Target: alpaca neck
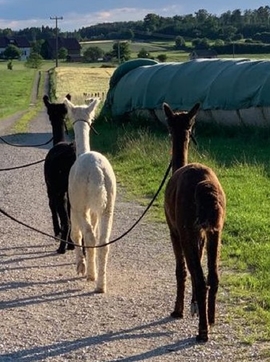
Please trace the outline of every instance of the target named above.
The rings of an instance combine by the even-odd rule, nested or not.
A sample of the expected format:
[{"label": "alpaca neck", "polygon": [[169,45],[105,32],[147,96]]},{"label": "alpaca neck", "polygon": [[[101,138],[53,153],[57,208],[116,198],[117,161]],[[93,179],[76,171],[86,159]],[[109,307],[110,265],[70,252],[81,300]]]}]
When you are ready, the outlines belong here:
[{"label": "alpaca neck", "polygon": [[76,144],[76,153],[77,157],[82,154],[88,152],[90,152],[90,140],[89,135],[90,131],[90,127],[88,123],[79,120],[74,123],[75,142]]},{"label": "alpaca neck", "polygon": [[182,141],[177,137],[173,140],[172,151],[172,169],[173,173],[178,169],[184,166],[188,163],[188,153],[189,137],[185,137]]},{"label": "alpaca neck", "polygon": [[54,145],[60,142],[64,142],[65,140],[65,130],[63,122],[59,122],[59,119],[56,127],[53,126],[53,143]]}]

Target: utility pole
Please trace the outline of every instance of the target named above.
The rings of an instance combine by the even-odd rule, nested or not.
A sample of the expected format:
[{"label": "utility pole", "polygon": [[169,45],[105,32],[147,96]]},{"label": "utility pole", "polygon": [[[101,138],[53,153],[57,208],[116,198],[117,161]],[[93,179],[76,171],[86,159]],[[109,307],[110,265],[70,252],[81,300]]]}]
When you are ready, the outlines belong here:
[{"label": "utility pole", "polygon": [[55,42],[56,47],[55,49],[56,55],[55,53],[56,57],[56,67],[58,67],[58,20],[63,20],[63,17],[59,17],[55,16],[56,17],[50,17],[51,20],[55,20],[55,24],[56,36],[56,44]]}]

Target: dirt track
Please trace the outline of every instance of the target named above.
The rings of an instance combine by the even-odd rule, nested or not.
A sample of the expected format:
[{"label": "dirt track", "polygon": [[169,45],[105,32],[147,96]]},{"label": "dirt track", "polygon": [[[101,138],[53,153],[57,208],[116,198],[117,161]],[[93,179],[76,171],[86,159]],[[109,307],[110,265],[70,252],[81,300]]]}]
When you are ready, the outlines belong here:
[{"label": "dirt track", "polygon": [[[108,267],[108,294],[93,294],[94,286],[75,274],[75,252],[68,252],[64,255],[56,254],[57,245],[54,240],[43,236],[20,225],[0,214],[0,275],[0,361],[103,361],[163,361],[263,361],[260,355],[263,345],[246,345],[240,342],[243,336],[248,336],[250,332],[242,320],[234,320],[229,316],[230,298],[222,285],[219,292],[217,324],[210,335],[210,341],[206,344],[196,344],[194,336],[197,332],[197,318],[192,319],[189,315],[190,285],[187,289],[186,312],[183,320],[173,320],[169,316],[174,304],[175,294],[174,260],[166,225],[150,223],[145,219],[126,237],[111,246]],[[19,170],[0,172],[0,207],[16,218],[45,232],[52,233],[52,228],[43,174],[43,163]],[[28,133],[18,136],[10,133],[11,121],[0,128],[0,134],[5,135],[10,142],[37,143],[47,141],[51,136],[51,129],[45,110],[32,122]],[[0,141],[0,168],[15,166],[35,161],[44,158],[50,146],[35,148],[17,148],[6,145]],[[129,228],[144,210],[137,204],[124,201],[123,191],[118,191],[112,238],[120,235]],[[157,187],[162,176],[157,174]]]}]

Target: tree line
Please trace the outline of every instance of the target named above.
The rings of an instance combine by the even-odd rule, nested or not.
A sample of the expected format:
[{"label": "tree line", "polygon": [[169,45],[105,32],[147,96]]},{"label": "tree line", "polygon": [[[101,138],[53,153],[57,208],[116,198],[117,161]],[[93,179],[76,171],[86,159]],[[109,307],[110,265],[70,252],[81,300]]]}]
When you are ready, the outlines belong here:
[{"label": "tree line", "polygon": [[[241,38],[249,38],[256,41],[269,42],[269,35],[265,34],[270,32],[270,6],[260,6],[258,9],[241,11],[240,9],[225,12],[218,16],[210,13],[204,9],[200,9],[193,14],[181,15],[175,15],[171,17],[164,17],[151,13],[146,15],[143,20],[139,21],[116,22],[110,23],[102,23],[79,29],[72,32],[59,32],[59,35],[65,37],[75,37],[80,41],[98,39],[96,40],[109,39],[127,39],[138,38],[145,40],[155,38],[167,39],[172,39],[179,35],[189,40],[196,38],[220,39],[224,41],[232,41]],[[16,36],[24,36],[30,41],[45,40],[55,36],[55,28],[47,26],[26,28],[18,31],[14,31],[10,28],[0,29],[0,35]]]},{"label": "tree line", "polygon": [[[181,15],[175,15],[171,17],[165,17],[150,13],[145,16],[143,20],[137,21],[116,22],[110,23],[101,23],[76,30],[72,32],[63,32],[59,28],[59,35],[62,37],[75,37],[78,41],[95,40],[136,40],[138,39],[146,41],[157,40],[175,40],[175,49],[181,49],[189,51],[195,48],[214,48],[219,54],[232,53],[232,46],[234,46],[238,54],[251,53],[266,53],[270,52],[270,6],[261,6],[254,10],[249,9],[242,11],[239,9],[224,12],[219,16],[210,13],[204,9],[200,9],[193,14]],[[40,53],[42,42],[55,36],[55,28],[47,26],[43,26],[39,28],[35,27],[27,28],[14,32],[11,28],[0,29],[0,35],[13,36],[25,36],[30,42],[36,53]],[[91,51],[85,56],[92,57]],[[193,45],[187,47],[186,42]]]}]

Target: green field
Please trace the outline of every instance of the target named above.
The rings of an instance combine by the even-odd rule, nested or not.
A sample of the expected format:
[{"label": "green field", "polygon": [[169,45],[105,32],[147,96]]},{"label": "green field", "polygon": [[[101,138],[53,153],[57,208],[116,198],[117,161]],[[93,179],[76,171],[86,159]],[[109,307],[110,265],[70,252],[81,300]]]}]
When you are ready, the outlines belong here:
[{"label": "green field", "polygon": [[16,62],[13,70],[7,70],[7,62],[0,62],[0,90],[1,88],[0,97],[0,119],[4,117],[20,111],[24,110],[28,108],[30,103],[30,99],[33,82],[34,80],[35,70],[30,70],[24,67],[24,64],[21,62]]}]

